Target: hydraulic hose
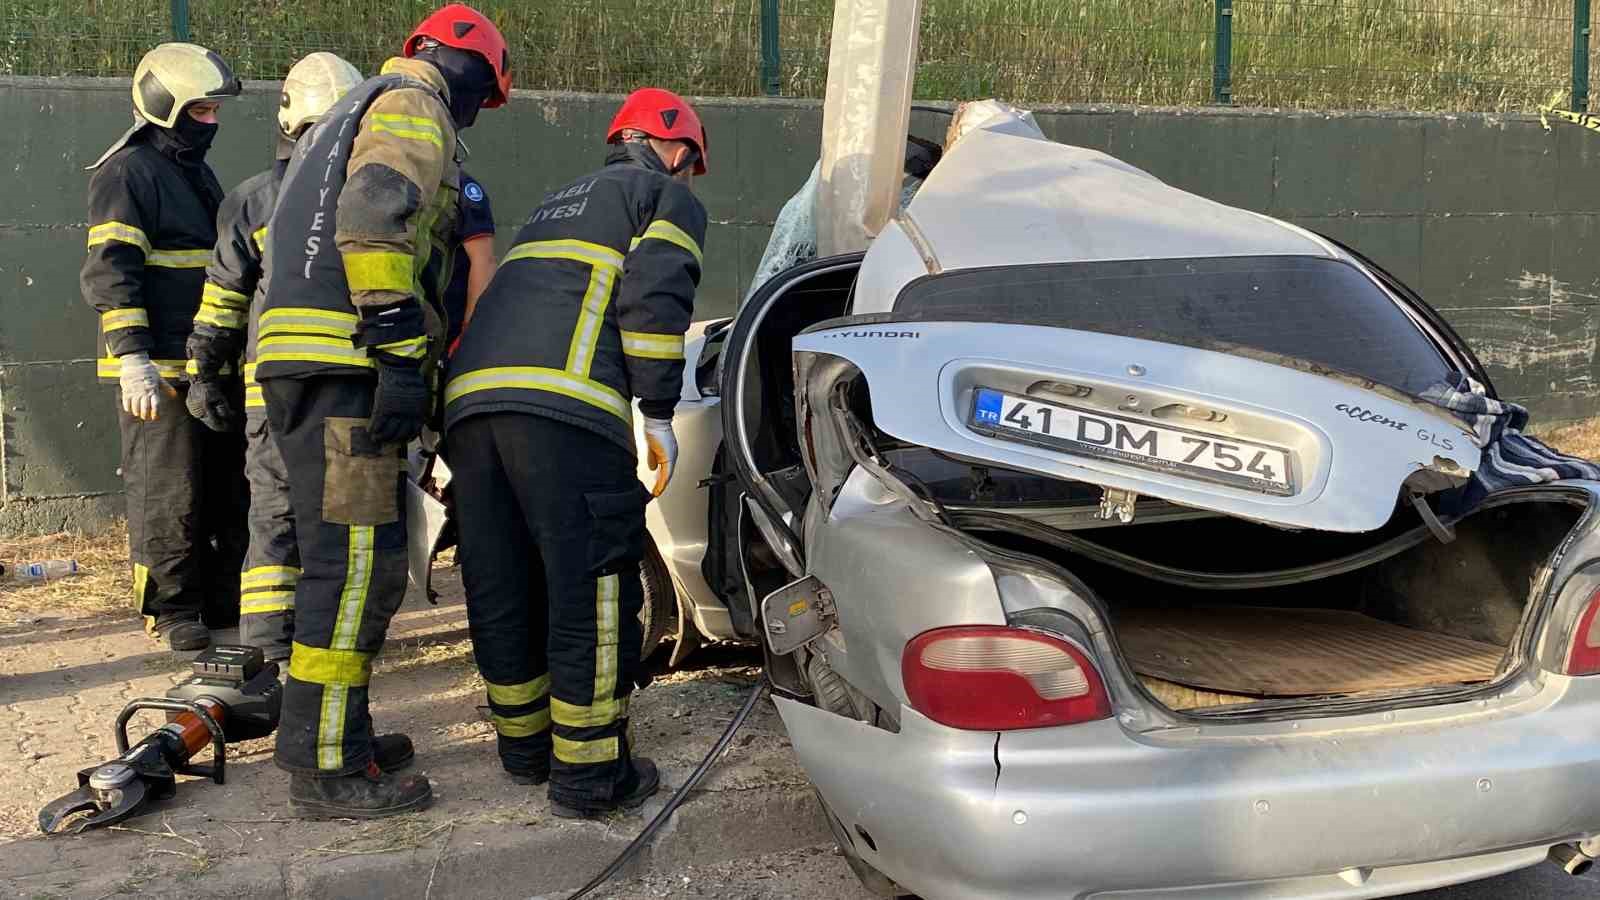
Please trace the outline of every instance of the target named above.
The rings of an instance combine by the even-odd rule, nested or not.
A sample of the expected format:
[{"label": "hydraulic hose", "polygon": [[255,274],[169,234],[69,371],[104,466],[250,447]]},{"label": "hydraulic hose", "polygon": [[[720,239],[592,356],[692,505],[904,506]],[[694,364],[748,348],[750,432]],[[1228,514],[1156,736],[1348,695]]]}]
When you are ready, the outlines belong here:
[{"label": "hydraulic hose", "polygon": [[736,715],[695,770],[673,794],[662,809],[618,856],[587,884],[569,896],[566,900],[580,900],[614,877],[642,850],[653,836],[704,778],[769,689],[770,684],[764,673]]}]

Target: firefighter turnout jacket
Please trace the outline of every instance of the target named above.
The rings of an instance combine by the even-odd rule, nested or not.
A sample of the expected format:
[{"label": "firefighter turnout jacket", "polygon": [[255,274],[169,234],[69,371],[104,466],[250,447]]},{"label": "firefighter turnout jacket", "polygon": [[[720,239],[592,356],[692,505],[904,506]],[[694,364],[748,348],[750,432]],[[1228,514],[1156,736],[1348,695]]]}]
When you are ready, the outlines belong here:
[{"label": "firefighter turnout jacket", "polygon": [[684,341],[701,272],[707,213],[688,187],[673,180],[649,146],[624,143],[612,148],[605,167],[547,195],[525,224],[483,296],[450,364],[444,399],[446,428],[474,414],[509,411],[548,417],[593,431],[634,452],[631,401],[636,396],[646,417],[670,418],[682,388]]},{"label": "firefighter turnout jacket", "polygon": [[[245,407],[258,409],[263,406],[260,388],[254,380],[254,340],[261,296],[264,242],[288,160],[283,158],[272,167],[245,180],[226,196],[218,216],[219,237],[208,266],[200,309],[195,318],[191,346],[206,345],[206,354],[233,360],[244,357]],[[189,374],[197,374],[195,361],[191,358]]]},{"label": "firefighter turnout jacket", "polygon": [[[258,325],[255,374],[258,380],[358,373],[374,369],[373,353],[422,362],[441,350],[445,327],[438,309],[439,285],[424,283],[430,257],[446,248],[454,224],[457,188],[456,133],[448,111],[448,87],[436,68],[423,61],[395,57],[385,64],[380,75],[351,90],[296,145],[266,237],[266,289]],[[448,264],[434,268],[440,278],[449,278]]]},{"label": "firefighter turnout jacket", "polygon": [[97,373],[101,381],[117,382],[120,374],[120,355],[146,351],[165,377],[175,379],[183,376],[186,355],[185,344],[201,301],[206,266],[216,239],[216,216],[224,194],[214,174],[202,159],[190,159],[168,132],[152,126],[144,129],[97,167],[90,181],[88,255],[79,275],[83,297],[99,314],[100,335]]}]

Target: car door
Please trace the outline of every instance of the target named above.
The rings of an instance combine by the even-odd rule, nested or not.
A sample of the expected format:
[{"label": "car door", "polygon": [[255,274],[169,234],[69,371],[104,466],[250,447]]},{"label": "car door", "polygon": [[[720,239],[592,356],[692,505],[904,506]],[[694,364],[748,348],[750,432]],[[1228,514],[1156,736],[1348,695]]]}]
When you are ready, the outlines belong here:
[{"label": "car door", "polygon": [[795,425],[793,371],[789,348],[793,337],[809,326],[844,314],[863,254],[857,253],[808,262],[774,277],[752,296],[739,311],[724,343],[720,367],[724,443],[708,480],[711,544],[704,563],[706,579],[728,606],[735,629],[743,638],[758,639],[754,603],[784,584],[805,574],[805,552],[798,532],[811,487],[801,461]]}]

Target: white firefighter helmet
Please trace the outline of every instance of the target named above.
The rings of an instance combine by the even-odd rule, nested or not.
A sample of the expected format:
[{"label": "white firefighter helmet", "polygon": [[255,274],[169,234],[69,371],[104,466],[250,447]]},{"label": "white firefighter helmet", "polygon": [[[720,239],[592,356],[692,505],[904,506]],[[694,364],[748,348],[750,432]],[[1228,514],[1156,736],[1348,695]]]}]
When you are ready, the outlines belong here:
[{"label": "white firefighter helmet", "polygon": [[346,94],[364,80],[359,70],[338,55],[320,50],[303,57],[290,68],[284,80],[277,118],[280,129],[286,137],[294,138],[307,126],[313,123]]},{"label": "white firefighter helmet", "polygon": [[183,109],[194,102],[218,100],[239,95],[243,86],[231,69],[216,53],[195,44],[174,42],[158,45],[144,56],[135,71],[132,89],[133,104],[139,116],[149,123],[166,128],[174,127]]}]

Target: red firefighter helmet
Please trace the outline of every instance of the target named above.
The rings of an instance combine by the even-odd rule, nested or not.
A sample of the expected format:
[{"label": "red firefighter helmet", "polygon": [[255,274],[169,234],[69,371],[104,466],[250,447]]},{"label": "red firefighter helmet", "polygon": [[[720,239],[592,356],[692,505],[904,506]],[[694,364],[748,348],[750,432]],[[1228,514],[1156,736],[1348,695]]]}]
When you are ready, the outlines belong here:
[{"label": "red firefighter helmet", "polygon": [[691,144],[697,153],[693,171],[697,176],[706,174],[708,144],[705,129],[693,108],[678,95],[671,91],[659,88],[640,88],[628,96],[614,118],[607,133],[607,143],[619,142],[622,132],[629,129],[636,130],[659,140],[680,140]]},{"label": "red firefighter helmet", "polygon": [[420,23],[403,45],[402,55],[409,58],[413,56],[424,38],[431,38],[446,46],[477,53],[490,63],[496,77],[496,90],[483,107],[492,108],[504,105],[508,100],[512,82],[512,76],[508,45],[495,23],[474,9],[461,3],[452,3],[441,8]]}]

